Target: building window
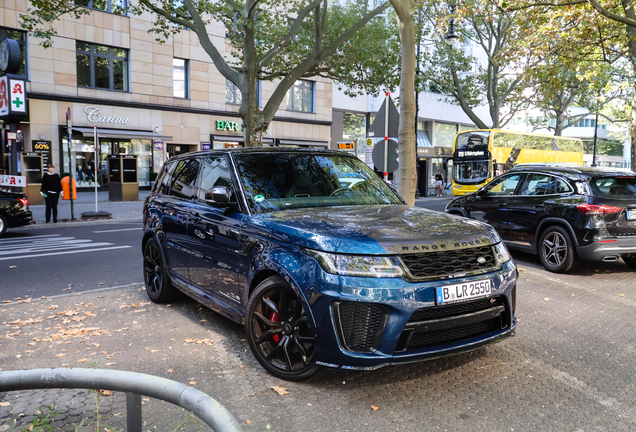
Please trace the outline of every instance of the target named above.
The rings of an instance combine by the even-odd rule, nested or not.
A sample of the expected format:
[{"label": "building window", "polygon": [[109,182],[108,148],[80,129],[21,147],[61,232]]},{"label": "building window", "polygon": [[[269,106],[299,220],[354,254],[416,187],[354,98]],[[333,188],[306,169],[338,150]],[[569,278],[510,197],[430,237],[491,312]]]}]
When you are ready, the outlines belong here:
[{"label": "building window", "polygon": [[290,89],[287,95],[287,109],[291,111],[308,112],[314,112],[314,81],[298,80]]},{"label": "building window", "polygon": [[128,52],[126,49],[116,48],[76,41],[76,47],[77,77],[79,87],[84,87],[124,91],[128,91]]},{"label": "building window", "polygon": [[227,103],[240,105],[242,102],[242,95],[240,89],[232,82],[226,79],[226,101]]},{"label": "building window", "polygon": [[121,15],[127,15],[127,0],[76,0],[75,4],[89,8],[99,10],[116,14]]},{"label": "building window", "polygon": [[16,40],[19,44],[21,53],[22,61],[20,68],[16,75],[18,75],[26,80],[26,37],[27,33],[22,31],[12,29],[3,27],[0,27],[0,41],[7,39],[12,39]]},{"label": "building window", "polygon": [[173,79],[174,97],[179,98],[184,98],[184,99],[189,97],[189,90],[188,85],[189,77],[188,60],[175,58],[173,60]]}]

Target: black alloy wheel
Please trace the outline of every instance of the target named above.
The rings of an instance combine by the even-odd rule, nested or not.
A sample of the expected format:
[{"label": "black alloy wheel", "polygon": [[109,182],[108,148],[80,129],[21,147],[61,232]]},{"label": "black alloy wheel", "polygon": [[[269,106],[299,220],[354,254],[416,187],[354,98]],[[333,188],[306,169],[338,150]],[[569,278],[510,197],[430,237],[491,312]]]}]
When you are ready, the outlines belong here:
[{"label": "black alloy wheel", "polygon": [[315,347],[314,332],[302,303],[294,291],[285,280],[277,276],[268,278],[257,287],[250,299],[246,324],[246,331],[250,347],[253,353],[262,366],[271,374],[279,378],[291,381],[299,381],[304,380],[315,374],[319,368],[315,362]]},{"label": "black alloy wheel", "polygon": [[567,273],[575,270],[579,263],[578,259],[575,255],[574,245],[570,235],[565,228],[557,226],[550,227],[542,234],[539,245],[539,258],[546,269],[552,272],[559,273]]},{"label": "black alloy wheel", "polygon": [[172,286],[158,242],[154,238],[147,241],[144,251],[144,261],[143,266],[144,280],[148,296],[154,303],[165,303],[174,301],[179,299],[182,295],[180,291]]}]

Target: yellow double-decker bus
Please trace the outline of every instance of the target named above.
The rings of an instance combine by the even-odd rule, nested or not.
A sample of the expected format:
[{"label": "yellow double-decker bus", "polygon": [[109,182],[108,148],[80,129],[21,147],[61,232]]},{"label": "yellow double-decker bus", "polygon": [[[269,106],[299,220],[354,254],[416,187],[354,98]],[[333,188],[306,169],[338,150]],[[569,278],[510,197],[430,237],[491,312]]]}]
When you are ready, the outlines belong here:
[{"label": "yellow double-decker bus", "polygon": [[474,192],[497,176],[519,164],[542,163],[555,163],[582,166],[584,153],[583,142],[579,139],[537,134],[520,133],[495,129],[487,130],[471,130],[458,133],[453,146],[453,170],[452,177],[453,195],[463,195]]}]

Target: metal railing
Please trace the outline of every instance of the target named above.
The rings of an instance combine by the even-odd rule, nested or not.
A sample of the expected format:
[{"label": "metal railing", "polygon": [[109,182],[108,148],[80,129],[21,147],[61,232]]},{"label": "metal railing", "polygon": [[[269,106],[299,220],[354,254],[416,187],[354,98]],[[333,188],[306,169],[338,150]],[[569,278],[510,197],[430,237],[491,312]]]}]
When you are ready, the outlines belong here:
[{"label": "metal railing", "polygon": [[46,369],[17,370],[13,371],[0,371],[0,392],[52,388],[75,388],[112,390],[126,393],[127,419],[127,432],[142,432],[142,411],[141,396],[143,395],[168,402],[190,411],[216,432],[243,432],[242,428],[234,416],[216,400],[204,393],[190,386],[171,380],[146,374],[114,370],[73,368],[50,368]]}]

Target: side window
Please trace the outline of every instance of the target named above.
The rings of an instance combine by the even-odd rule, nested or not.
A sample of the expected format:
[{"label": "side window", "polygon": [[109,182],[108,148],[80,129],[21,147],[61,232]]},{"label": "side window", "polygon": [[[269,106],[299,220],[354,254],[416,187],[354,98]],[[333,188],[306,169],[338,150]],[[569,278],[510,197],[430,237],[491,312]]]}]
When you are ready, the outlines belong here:
[{"label": "side window", "polygon": [[487,190],[486,196],[508,196],[513,195],[523,175],[521,174],[513,174],[511,175],[505,176],[493,181],[492,183],[488,185]]},{"label": "side window", "polygon": [[203,161],[203,165],[200,185],[198,195],[198,199],[203,202],[205,202],[205,196],[206,192],[211,191],[213,187],[225,186],[231,189],[232,187],[232,181],[226,158],[222,156],[217,157],[206,157]]},{"label": "side window", "polygon": [[523,185],[521,189],[520,195],[544,195],[548,194],[553,193],[554,187],[554,178],[548,175],[533,173],[527,175]]},{"label": "side window", "polygon": [[194,198],[195,194],[195,186],[200,164],[199,160],[195,159],[185,159],[178,162],[174,171],[173,182],[172,182],[169,195],[176,197],[190,199]]},{"label": "side window", "polygon": [[171,176],[173,169],[174,171],[175,163],[173,162],[165,165],[159,176],[155,182],[154,192],[157,193],[164,194],[164,195],[168,194],[171,181]]},{"label": "side window", "polygon": [[555,193],[557,194],[568,193],[572,191],[572,189],[568,184],[568,183],[560,179],[556,179],[555,185],[556,189]]}]

